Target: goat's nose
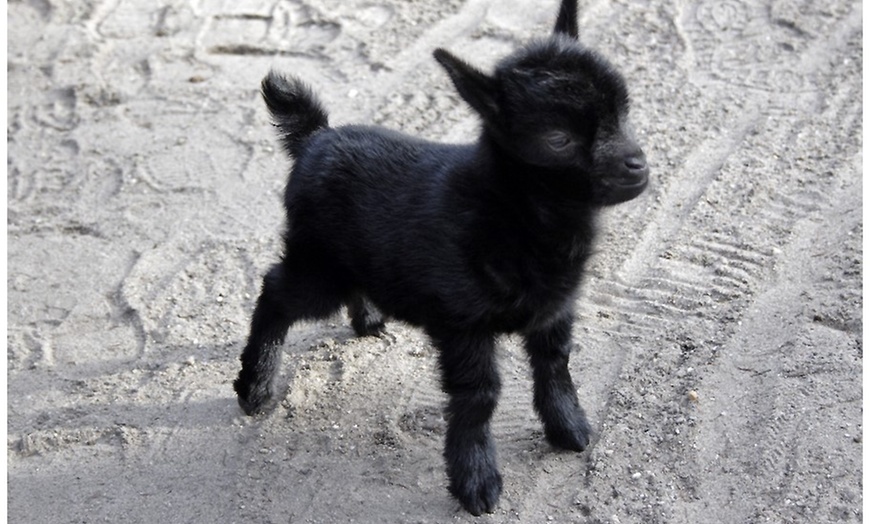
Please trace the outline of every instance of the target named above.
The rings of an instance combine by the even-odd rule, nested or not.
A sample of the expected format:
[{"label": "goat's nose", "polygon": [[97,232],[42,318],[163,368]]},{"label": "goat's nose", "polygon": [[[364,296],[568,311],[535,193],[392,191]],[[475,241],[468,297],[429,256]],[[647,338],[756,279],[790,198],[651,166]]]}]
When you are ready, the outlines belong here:
[{"label": "goat's nose", "polygon": [[626,168],[630,171],[639,173],[647,170],[647,165],[645,157],[642,155],[638,155],[636,156],[632,156],[625,158],[624,163]]}]

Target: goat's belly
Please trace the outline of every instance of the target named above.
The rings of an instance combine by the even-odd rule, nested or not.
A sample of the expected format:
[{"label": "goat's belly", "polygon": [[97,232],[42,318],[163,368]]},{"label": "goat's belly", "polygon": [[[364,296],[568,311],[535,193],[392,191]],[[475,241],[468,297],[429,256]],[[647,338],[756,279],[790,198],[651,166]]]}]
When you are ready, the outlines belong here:
[{"label": "goat's belly", "polygon": [[546,326],[569,309],[573,301],[573,294],[539,295],[530,293],[507,301],[502,297],[494,298],[471,288],[461,289],[406,289],[401,286],[386,286],[376,285],[363,290],[367,296],[384,315],[424,329],[428,327],[482,330],[497,333],[529,332]]},{"label": "goat's belly", "polygon": [[548,325],[570,308],[572,301],[569,296],[553,296],[543,297],[531,295],[523,297],[509,305],[499,303],[494,305],[492,312],[486,320],[493,331],[502,333],[525,332],[533,331]]}]

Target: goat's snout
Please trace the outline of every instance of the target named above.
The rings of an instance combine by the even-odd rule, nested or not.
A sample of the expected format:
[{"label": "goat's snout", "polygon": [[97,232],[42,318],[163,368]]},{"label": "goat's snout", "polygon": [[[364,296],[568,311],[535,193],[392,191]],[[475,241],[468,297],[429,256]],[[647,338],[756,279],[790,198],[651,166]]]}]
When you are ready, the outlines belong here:
[{"label": "goat's snout", "polygon": [[638,194],[646,187],[650,171],[644,155],[642,153],[626,157],[623,162],[624,168],[621,174],[617,177],[618,185],[627,188],[635,188],[639,189]]},{"label": "goat's snout", "polygon": [[609,174],[601,180],[601,203],[605,205],[612,205],[630,200],[641,194],[647,187],[649,180],[649,168],[644,154],[639,151],[621,157],[613,163]]},{"label": "goat's snout", "polygon": [[640,154],[629,156],[624,159],[624,163],[627,173],[637,178],[645,178],[649,175],[649,170],[644,153],[640,153]]}]

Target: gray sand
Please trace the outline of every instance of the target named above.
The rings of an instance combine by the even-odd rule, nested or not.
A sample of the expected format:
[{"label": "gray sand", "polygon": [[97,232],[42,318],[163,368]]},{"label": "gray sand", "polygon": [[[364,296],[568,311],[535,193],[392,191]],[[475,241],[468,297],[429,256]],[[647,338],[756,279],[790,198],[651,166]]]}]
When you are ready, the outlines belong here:
[{"label": "gray sand", "polygon": [[7,439],[9,523],[519,522],[662,523],[859,522],[862,518],[862,9],[860,1],[703,0],[699,2],[595,0],[581,2],[581,39],[609,56],[630,79],[634,121],[654,173],[646,195],[604,213],[603,232],[579,302],[572,373],[597,434],[584,454],[555,451],[546,443],[531,406],[529,371],[516,337],[502,339],[500,361],[505,387],[493,424],[506,486],[496,513],[474,520],[448,496],[441,455],[444,421],[432,347],[419,331],[393,322],[383,338],[355,339],[344,317],[292,328],[281,379],[288,393],[271,417],[243,417],[231,389],[261,275],[280,253],[281,195],[289,162],[279,149],[257,87],[270,66],[305,77],[322,97],[335,123],[373,122],[444,142],[472,140],[478,124],[430,55],[440,45],[486,68],[520,42],[550,30],[557,2],[475,0],[105,1],[22,0],[8,3],[8,416]]}]

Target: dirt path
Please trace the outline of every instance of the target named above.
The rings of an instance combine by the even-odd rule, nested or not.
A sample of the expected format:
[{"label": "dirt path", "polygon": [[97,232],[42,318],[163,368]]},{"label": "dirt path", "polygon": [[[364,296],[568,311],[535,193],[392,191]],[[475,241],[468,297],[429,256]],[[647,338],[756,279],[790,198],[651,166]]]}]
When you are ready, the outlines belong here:
[{"label": "dirt path", "polygon": [[603,235],[581,298],[572,372],[598,435],[584,454],[556,452],[545,443],[531,406],[529,370],[515,339],[502,340],[503,397],[493,423],[506,487],[497,512],[474,520],[447,496],[441,455],[442,403],[431,347],[418,331],[393,323],[382,339],[354,339],[345,319],[293,328],[284,365],[287,397],[273,416],[255,421],[242,416],[230,387],[261,275],[277,254],[282,215],[279,200],[288,163],[279,150],[257,88],[270,66],[305,77],[323,97],[335,123],[373,122],[442,141],[470,140],[477,126],[430,55],[440,45],[483,67],[551,25],[556,1],[426,0],[395,2],[336,0],[148,2],[24,0],[8,3],[8,522],[378,522],[546,522],[663,523],[862,522],[862,9],[860,1],[711,0],[646,2],[595,0],[581,2],[581,39],[611,57],[630,79],[635,124],[654,173],[648,194],[606,213]]}]

